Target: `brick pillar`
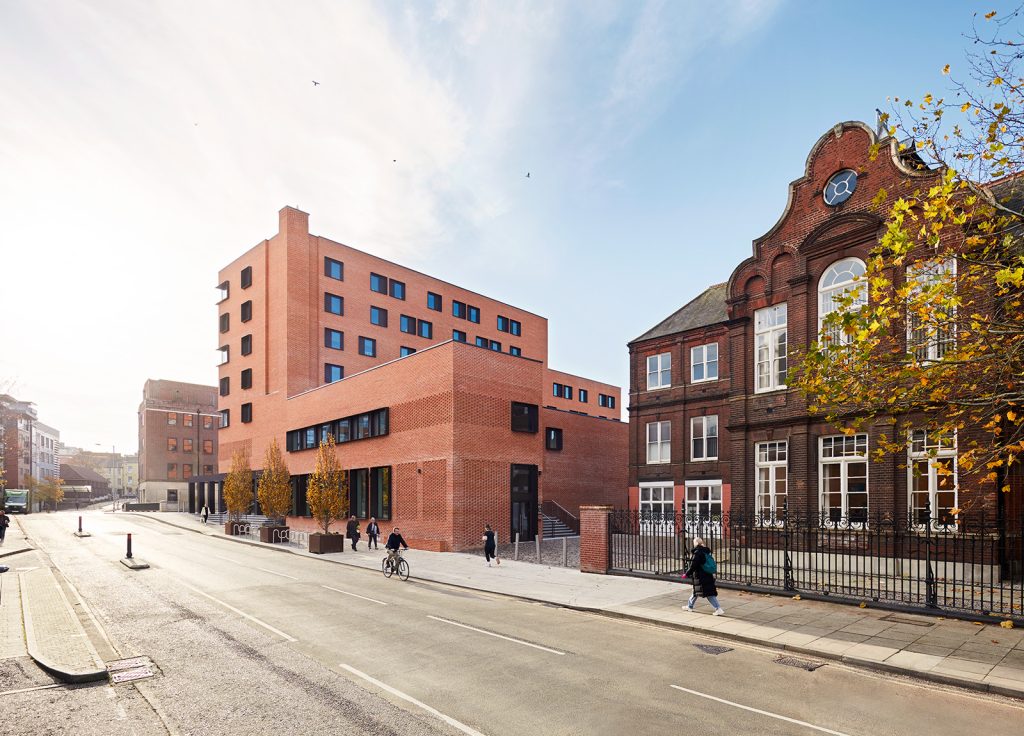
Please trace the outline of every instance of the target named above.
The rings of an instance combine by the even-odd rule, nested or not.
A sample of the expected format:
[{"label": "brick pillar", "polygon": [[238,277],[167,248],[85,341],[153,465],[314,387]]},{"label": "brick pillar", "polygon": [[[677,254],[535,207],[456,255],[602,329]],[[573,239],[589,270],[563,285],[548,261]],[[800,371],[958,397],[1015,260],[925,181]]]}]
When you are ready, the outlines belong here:
[{"label": "brick pillar", "polygon": [[580,507],[580,572],[607,574],[611,566],[610,551],[609,520],[613,507],[609,505],[585,505]]}]

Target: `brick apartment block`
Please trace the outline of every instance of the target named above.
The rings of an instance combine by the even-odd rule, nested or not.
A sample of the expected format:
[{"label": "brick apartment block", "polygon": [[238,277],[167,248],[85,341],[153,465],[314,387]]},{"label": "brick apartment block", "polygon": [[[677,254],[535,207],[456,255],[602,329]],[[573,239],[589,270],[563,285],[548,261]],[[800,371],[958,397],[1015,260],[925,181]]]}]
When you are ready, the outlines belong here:
[{"label": "brick apartment block", "polygon": [[[305,480],[314,467],[317,443],[329,432],[337,436],[339,460],[349,473],[351,510],[362,522],[375,515],[385,530],[397,524],[411,544],[441,551],[479,546],[483,525],[490,522],[503,542],[519,531],[522,540],[537,535],[539,510],[578,517],[580,504],[626,503],[628,427],[620,421],[620,388],[548,368],[547,319],[308,232],[308,214],[288,206],[280,211],[279,233],[246,252],[220,272],[220,473],[227,473],[235,450],[248,451],[254,470],[260,469],[268,443],[276,437],[293,477],[292,527],[313,529],[305,504]],[[190,496],[190,509],[208,497],[208,484],[198,484]]]}]

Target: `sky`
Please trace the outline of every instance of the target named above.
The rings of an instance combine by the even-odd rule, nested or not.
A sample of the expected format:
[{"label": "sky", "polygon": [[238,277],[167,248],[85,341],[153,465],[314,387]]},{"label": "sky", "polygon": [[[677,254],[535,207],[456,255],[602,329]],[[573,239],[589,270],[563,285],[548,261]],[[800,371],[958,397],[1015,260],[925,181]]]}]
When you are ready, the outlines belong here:
[{"label": "sky", "polygon": [[147,377],[216,384],[217,271],[277,230],[277,211],[288,204],[310,213],[311,231],[548,317],[550,367],[628,387],[628,343],[729,273],[782,214],[789,182],[799,177],[812,144],[837,121],[873,119],[889,98],[943,90],[943,65],[961,66],[973,12],[1013,8],[1002,2],[812,2],[808,0],[495,2],[371,2],[235,0],[0,0],[0,390],[36,403],[40,420],[58,429],[65,445],[136,450],[138,406]]}]

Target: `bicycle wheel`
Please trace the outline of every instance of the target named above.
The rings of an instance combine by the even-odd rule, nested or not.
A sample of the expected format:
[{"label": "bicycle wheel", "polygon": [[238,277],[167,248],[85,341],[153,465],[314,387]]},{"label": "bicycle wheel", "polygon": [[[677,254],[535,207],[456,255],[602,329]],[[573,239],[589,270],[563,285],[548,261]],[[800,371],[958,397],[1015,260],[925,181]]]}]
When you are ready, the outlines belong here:
[{"label": "bicycle wheel", "polygon": [[390,578],[395,570],[387,557],[382,562],[382,571],[385,577]]},{"label": "bicycle wheel", "polygon": [[409,565],[407,561],[401,558],[398,563],[398,574],[400,579],[404,581],[408,579],[410,571]]}]

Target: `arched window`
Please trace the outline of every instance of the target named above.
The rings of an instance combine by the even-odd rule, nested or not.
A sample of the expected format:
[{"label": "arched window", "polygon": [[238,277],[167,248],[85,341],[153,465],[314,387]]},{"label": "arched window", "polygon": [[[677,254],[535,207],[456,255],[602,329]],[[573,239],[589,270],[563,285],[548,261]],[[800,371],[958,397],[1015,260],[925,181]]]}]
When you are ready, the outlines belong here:
[{"label": "arched window", "polygon": [[[864,262],[856,258],[845,258],[830,265],[823,274],[819,282],[818,293],[818,331],[821,336],[825,318],[830,314],[842,309],[842,300],[847,293],[856,290],[851,308],[856,308],[867,303],[867,283],[863,280],[866,270]],[[836,343],[848,341],[839,326],[833,326],[827,331],[827,336]]]}]

